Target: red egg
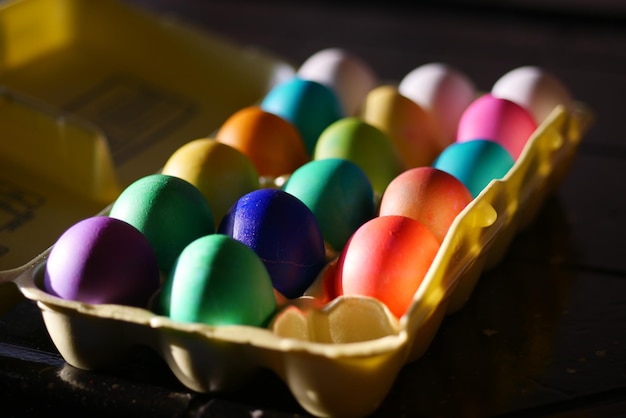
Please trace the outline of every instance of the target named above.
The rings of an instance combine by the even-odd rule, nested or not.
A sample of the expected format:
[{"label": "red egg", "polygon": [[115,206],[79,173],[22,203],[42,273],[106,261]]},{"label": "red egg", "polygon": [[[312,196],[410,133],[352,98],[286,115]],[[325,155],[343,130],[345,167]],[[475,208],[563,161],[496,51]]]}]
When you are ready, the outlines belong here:
[{"label": "red egg", "polygon": [[433,233],[422,223],[412,218],[398,215],[390,215],[375,218],[362,225],[353,235],[340,255],[338,261],[335,282],[337,295],[359,295],[373,297],[384,303],[395,316],[400,317],[406,312],[412,301],[414,295],[428,271],[440,246],[439,242]]},{"label": "red egg", "polygon": [[442,242],[450,226],[460,212],[472,201],[473,197],[469,190],[462,182],[452,175],[442,170],[428,166],[424,166],[407,170],[394,178],[387,187],[381,199],[379,211],[379,216],[394,215],[404,215],[415,219],[421,222],[431,230],[440,242]]}]

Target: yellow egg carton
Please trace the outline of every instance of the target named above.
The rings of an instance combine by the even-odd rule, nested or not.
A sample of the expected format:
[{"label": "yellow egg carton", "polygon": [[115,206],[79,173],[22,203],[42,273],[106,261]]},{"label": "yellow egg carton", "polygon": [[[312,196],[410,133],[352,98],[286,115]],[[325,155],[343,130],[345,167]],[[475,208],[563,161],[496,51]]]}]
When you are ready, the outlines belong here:
[{"label": "yellow egg carton", "polygon": [[[118,364],[136,344],[149,347],[159,354],[186,388],[200,392],[227,391],[237,387],[259,369],[269,369],[282,379],[302,407],[315,416],[365,416],[375,411],[384,399],[402,367],[424,355],[445,317],[464,307],[482,273],[499,263],[517,232],[531,223],[545,199],[560,183],[572,164],[579,144],[592,119],[592,113],[580,102],[570,112],[559,105],[535,131],[517,162],[504,178],[492,181],[456,218],[407,313],[397,320],[382,303],[372,298],[343,296],[322,305],[324,271],[306,295],[283,306],[268,329],[243,326],[213,326],[176,322],[145,309],[114,305],[95,305],[63,300],[42,291],[43,271],[50,246],[63,231],[77,220],[101,212],[131,180],[157,171],[174,149],[192,139],[207,136],[237,109],[258,101],[279,79],[293,75],[291,66],[267,54],[241,48],[203,32],[127,7],[113,0],[19,0],[2,3],[0,13],[0,75],[0,128],[6,140],[0,141],[0,189],[11,212],[0,214],[0,309],[7,309],[23,297],[37,303],[53,342],[66,362],[77,368],[95,370]],[[165,124],[147,133],[126,119],[131,109],[143,109],[139,116]],[[127,112],[117,113],[119,105],[128,106]]]}]

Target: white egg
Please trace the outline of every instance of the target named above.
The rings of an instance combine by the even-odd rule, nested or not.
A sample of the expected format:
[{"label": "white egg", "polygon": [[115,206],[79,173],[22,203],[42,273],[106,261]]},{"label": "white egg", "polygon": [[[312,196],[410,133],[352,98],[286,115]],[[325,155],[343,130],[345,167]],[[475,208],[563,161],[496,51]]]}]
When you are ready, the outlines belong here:
[{"label": "white egg", "polygon": [[474,83],[463,73],[447,64],[441,63],[427,63],[414,69],[404,76],[398,87],[400,93],[418,104],[433,115],[438,124],[445,142],[442,146],[446,146],[455,140],[458,123],[463,112],[476,96],[476,89]]},{"label": "white egg", "polygon": [[318,51],[302,63],[296,74],[301,78],[318,82],[327,86],[334,90],[343,106],[345,116],[352,116],[357,113],[366,96],[378,83],[377,77],[374,72],[363,60],[351,53],[341,48],[329,48]]},{"label": "white egg", "polygon": [[505,74],[496,81],[493,86],[491,92],[494,96],[510,100],[526,108],[533,116],[538,124],[541,124],[557,105],[562,105],[569,110],[573,107],[573,100],[570,92],[560,80],[548,71],[539,67],[530,65],[516,68]]}]

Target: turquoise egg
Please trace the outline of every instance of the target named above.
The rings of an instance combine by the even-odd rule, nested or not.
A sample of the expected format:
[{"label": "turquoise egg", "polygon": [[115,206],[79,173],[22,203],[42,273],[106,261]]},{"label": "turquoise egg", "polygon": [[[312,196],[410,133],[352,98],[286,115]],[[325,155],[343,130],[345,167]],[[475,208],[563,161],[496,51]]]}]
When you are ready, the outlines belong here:
[{"label": "turquoise egg", "polygon": [[482,139],[475,139],[462,142],[455,142],[445,148],[433,163],[434,167],[447,172],[461,181],[470,191],[474,197],[478,196],[481,192],[492,180],[504,177],[514,164],[514,160],[510,153],[501,145],[494,141]]},{"label": "turquoise egg", "polygon": [[375,216],[376,209],[373,188],[365,172],[354,162],[340,158],[328,158],[308,162],[294,171],[284,185],[283,190],[297,197],[312,211],[320,226],[324,239],[333,249],[338,251],[342,249],[349,238],[357,228]]}]

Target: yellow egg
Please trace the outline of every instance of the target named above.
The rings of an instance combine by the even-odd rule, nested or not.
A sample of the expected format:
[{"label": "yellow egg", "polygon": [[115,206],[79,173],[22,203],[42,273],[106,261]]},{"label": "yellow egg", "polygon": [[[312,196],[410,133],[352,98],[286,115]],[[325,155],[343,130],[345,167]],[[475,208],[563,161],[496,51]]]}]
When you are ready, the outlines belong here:
[{"label": "yellow egg", "polygon": [[207,200],[213,212],[216,226],[228,211],[233,203],[245,194],[259,188],[259,178],[256,168],[249,158],[241,152],[229,145],[217,141],[211,138],[200,138],[184,144],[171,155],[162,169],[162,173],[182,178],[186,180],[198,188]]}]

